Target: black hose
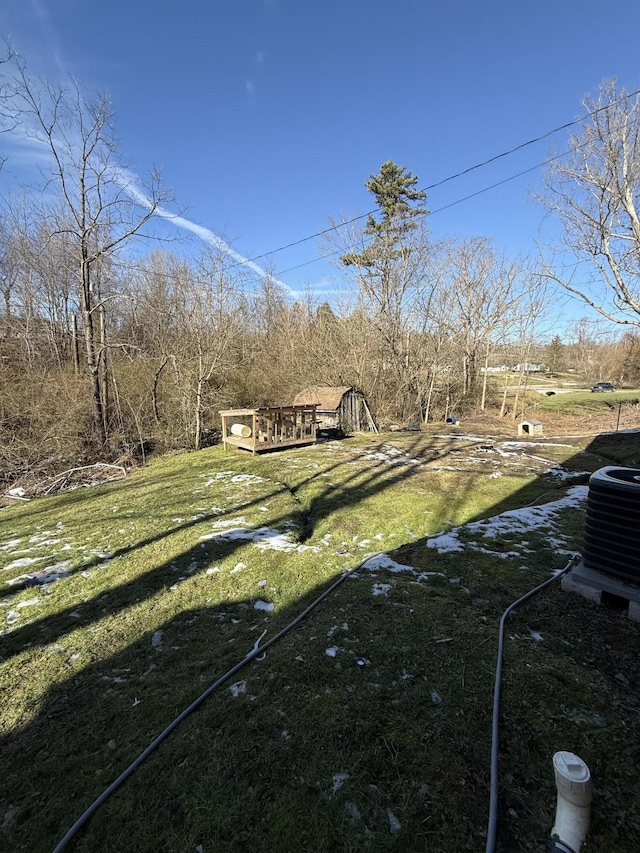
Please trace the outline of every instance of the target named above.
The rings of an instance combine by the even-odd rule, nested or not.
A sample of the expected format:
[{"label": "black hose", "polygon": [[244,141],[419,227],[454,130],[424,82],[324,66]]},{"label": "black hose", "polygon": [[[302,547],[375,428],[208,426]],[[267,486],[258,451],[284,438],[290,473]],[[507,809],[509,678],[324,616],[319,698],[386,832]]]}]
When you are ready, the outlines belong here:
[{"label": "black hose", "polygon": [[[54,849],[53,853],[61,853],[80,830],[100,807],[140,766],[151,754],[187,716],[197,709],[212,693],[234,675],[243,667],[278,641],[312,611],[316,606],[333,592],[341,583],[360,569],[375,555],[369,555],[366,559],[340,577],[284,628],[261,646],[257,646],[238,663],[211,685],[170,723],[149,745],[99,796],[74,823]],[[508,607],[504,612],[500,621],[494,696],[492,729],[490,793],[489,820],[486,849],[486,853],[494,853],[497,821],[498,779],[498,734],[504,627],[506,618],[512,610],[568,572],[573,562],[573,558],[562,571],[527,593]]]},{"label": "black hose", "polygon": [[490,792],[489,817],[485,853],[494,853],[496,841],[498,802],[498,760],[499,738],[499,718],[501,687],[504,629],[505,622],[508,615],[520,605],[557,580],[563,575],[569,571],[575,558],[572,557],[568,564],[558,573],[533,589],[508,606],[502,615],[499,627],[497,658],[494,691],[492,726],[491,747]]},{"label": "black hose", "polygon": [[378,554],[369,556],[355,567],[341,576],[291,622],[261,646],[257,646],[238,663],[211,685],[190,705],[180,713],[118,777],[114,782],[110,784],[76,821],[54,849],[53,853],[60,853],[105,801],[125,782],[184,719],[201,705],[214,691],[240,670],[244,666],[279,640],[305,617],[340,584],[363,566],[370,559]]},{"label": "black hose", "polygon": [[550,844],[548,848],[548,853],[575,853],[575,851],[565,843],[558,839],[555,835],[551,840]]}]

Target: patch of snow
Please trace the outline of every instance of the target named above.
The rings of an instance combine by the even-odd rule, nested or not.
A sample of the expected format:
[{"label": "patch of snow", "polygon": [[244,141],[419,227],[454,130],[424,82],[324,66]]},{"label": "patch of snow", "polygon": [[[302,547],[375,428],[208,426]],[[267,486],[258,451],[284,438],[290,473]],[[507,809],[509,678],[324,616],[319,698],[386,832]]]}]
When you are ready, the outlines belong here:
[{"label": "patch of snow", "polygon": [[0,551],[11,550],[15,549],[19,545],[22,540],[21,538],[14,538],[16,539],[9,540],[1,545],[0,546]]},{"label": "patch of snow", "polygon": [[369,570],[384,569],[393,572],[406,572],[417,573],[417,571],[414,567],[397,563],[384,553],[370,558],[363,563],[361,567]]},{"label": "patch of snow", "polygon": [[541,528],[553,533],[554,529],[553,519],[563,509],[582,506],[587,497],[588,487],[580,485],[570,488],[563,498],[540,505],[506,511],[494,517],[460,526],[448,532],[434,535],[427,540],[427,546],[436,549],[441,553],[462,551],[466,547],[473,549],[480,547],[472,542],[462,544],[460,540],[460,532],[479,535],[484,538],[494,538],[501,535],[519,536]]},{"label": "patch of snow", "polygon": [[391,833],[396,833],[400,831],[402,827],[400,823],[393,813],[390,808],[387,808],[387,814]]},{"label": "patch of snow", "polygon": [[247,689],[247,685],[246,681],[241,681],[233,684],[229,687],[229,692],[230,690],[232,696],[235,698],[242,694],[246,694]]},{"label": "patch of snow", "polygon": [[392,588],[391,584],[375,583],[372,588],[372,593],[375,597],[381,595],[386,597],[391,589]]},{"label": "patch of snow", "polygon": [[23,574],[6,581],[7,585],[13,586],[22,583],[31,581],[34,585],[36,582],[33,575]]},{"label": "patch of snow", "polygon": [[326,649],[325,650],[325,654],[330,657],[336,657],[337,652],[340,648],[336,646],[332,646]]},{"label": "patch of snow", "polygon": [[43,557],[25,557],[14,561],[3,568],[4,571],[12,570],[18,568],[22,568],[30,565],[41,560],[46,559]]},{"label": "patch of snow", "polygon": [[557,465],[545,472],[545,473],[552,476],[557,479],[562,481],[572,479],[579,477],[590,477],[590,472],[566,471],[561,465]]},{"label": "patch of snow", "polygon": [[259,599],[254,603],[254,609],[266,612],[272,612],[276,606],[272,603],[263,601]]},{"label": "patch of snow", "polygon": [[351,818],[353,826],[361,820],[361,813],[356,804],[348,801],[345,805],[345,809]]},{"label": "patch of snow", "polygon": [[[522,441],[502,441],[501,444],[503,447],[524,448],[530,449],[532,445],[532,442]],[[574,449],[572,445],[550,442],[535,442],[533,446],[542,447],[557,447]]]},{"label": "patch of snow", "polygon": [[338,791],[350,777],[349,773],[344,772],[338,773],[333,776],[332,785],[332,790],[331,794],[335,795]]},{"label": "patch of snow", "polygon": [[[299,553],[309,550],[319,554],[319,547],[303,545],[291,541],[291,534],[277,529],[264,526],[256,528],[246,526],[242,526],[205,535],[199,539],[207,541],[214,539],[221,539],[227,541],[247,541],[252,542],[259,548],[263,550],[276,550],[289,553],[295,551]],[[244,517],[228,522],[220,522],[212,526],[225,526],[242,522],[246,523]]]},{"label": "patch of snow", "polygon": [[[217,530],[235,526],[233,525],[246,525],[247,523],[245,516],[241,516],[236,518],[218,521],[213,523],[212,527]],[[201,537],[201,539],[208,538],[206,537]]]},{"label": "patch of snow", "polygon": [[162,642],[163,630],[156,630],[152,635],[151,640],[151,644],[153,648],[159,651],[162,651]]},{"label": "patch of snow", "polygon": [[442,533],[429,537],[426,543],[428,547],[437,549],[439,554],[454,552],[460,552],[464,550],[463,544],[459,541],[458,534],[459,528],[449,533]]},{"label": "patch of snow", "polygon": [[523,547],[518,551],[497,551],[482,547],[474,543],[470,543],[469,546],[476,552],[503,559],[514,558],[521,558],[523,553],[531,553],[531,549]]},{"label": "patch of snow", "polygon": [[231,482],[236,484],[240,483],[245,484],[250,484],[262,482],[263,478],[255,475],[245,474],[239,474],[231,477]]},{"label": "patch of snow", "polygon": [[2,830],[7,829],[13,821],[14,817],[18,814],[19,810],[17,806],[13,805],[9,805],[7,809],[4,814],[3,819]]},{"label": "patch of snow", "polygon": [[64,561],[33,573],[20,575],[5,582],[11,586],[26,582],[30,585],[47,584],[69,576],[71,572],[67,571],[67,567],[71,565],[71,561]]}]

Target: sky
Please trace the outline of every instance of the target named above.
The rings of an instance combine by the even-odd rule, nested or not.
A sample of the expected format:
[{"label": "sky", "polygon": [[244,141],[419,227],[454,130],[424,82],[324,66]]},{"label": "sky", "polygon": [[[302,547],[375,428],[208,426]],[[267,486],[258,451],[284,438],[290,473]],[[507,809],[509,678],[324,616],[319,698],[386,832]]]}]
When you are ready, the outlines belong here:
[{"label": "sky", "polygon": [[[409,168],[425,188],[582,116],[581,100],[611,76],[629,91],[640,88],[637,39],[640,28],[640,2],[631,0],[495,0],[322,0],[186,0],[182,3],[140,0],[1,0],[0,33],[20,51],[31,73],[57,81],[73,76],[90,92],[109,93],[114,106],[122,161],[133,174],[144,176],[156,165],[177,199],[172,209],[182,215],[178,231],[191,236],[192,244],[220,239],[230,246],[230,262],[253,258],[253,275],[269,265],[294,295],[310,288],[320,301],[339,291],[342,272],[322,255],[319,239],[305,239],[329,227],[329,219],[362,215],[375,206],[364,184],[387,158]],[[534,256],[545,212],[531,197],[540,186],[540,164],[566,141],[566,130],[428,191],[429,225],[435,238],[489,236],[500,253]],[[18,177],[16,151],[9,146],[9,159],[0,175],[0,192]],[[503,180],[503,185],[467,198]]]}]

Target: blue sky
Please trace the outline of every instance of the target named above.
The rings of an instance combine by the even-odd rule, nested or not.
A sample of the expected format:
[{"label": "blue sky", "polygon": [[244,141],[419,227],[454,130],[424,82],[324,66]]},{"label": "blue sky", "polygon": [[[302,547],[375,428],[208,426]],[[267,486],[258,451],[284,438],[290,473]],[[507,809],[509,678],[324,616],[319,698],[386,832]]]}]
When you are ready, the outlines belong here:
[{"label": "blue sky", "polygon": [[[615,75],[628,91],[640,88],[638,44],[640,5],[636,0],[507,0],[397,0],[393,3],[376,0],[208,0],[176,2],[133,0],[2,0],[0,30],[20,50],[33,73],[55,79],[70,73],[90,90],[108,91],[113,101],[123,160],[141,176],[158,164],[185,217],[223,237],[243,257],[260,256],[326,228],[329,219],[366,213],[373,203],[363,184],[387,158],[409,167],[425,187],[580,116],[582,96],[595,92],[601,80]],[[439,213],[438,209],[543,162],[553,146],[562,147],[563,133],[429,192],[430,225],[435,237],[489,235],[500,250],[510,254],[533,254],[544,212],[529,199],[540,181],[537,170]],[[270,257],[278,276],[297,292],[309,282],[320,296],[338,286],[339,272],[325,261],[317,261],[318,240],[310,240]],[[7,188],[13,175],[10,161],[0,178]]]}]

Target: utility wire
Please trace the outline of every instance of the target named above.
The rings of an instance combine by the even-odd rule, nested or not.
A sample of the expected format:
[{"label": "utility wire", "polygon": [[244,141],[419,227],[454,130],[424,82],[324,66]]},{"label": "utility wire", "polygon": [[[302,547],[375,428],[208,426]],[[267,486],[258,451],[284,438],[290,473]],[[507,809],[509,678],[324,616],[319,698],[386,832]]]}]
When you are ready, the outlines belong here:
[{"label": "utility wire", "polygon": [[[575,120],[566,123],[480,162],[424,187],[420,192],[427,192],[444,185],[454,180],[509,156],[549,137],[584,121],[622,102],[640,94],[639,88],[604,106],[599,107]],[[264,253],[221,267],[215,274],[223,273],[249,264],[333,232],[380,212],[380,207],[370,211]],[[564,151],[537,164],[454,201],[421,215],[432,216],[534,171],[568,155],[571,151]],[[278,277],[299,269],[341,254],[343,250],[335,250],[288,268],[274,272],[272,277]],[[119,264],[129,270],[133,270],[144,273],[148,272],[148,268],[130,264],[125,261]],[[190,280],[200,284],[211,284],[210,277],[195,277]],[[163,271],[162,274],[168,278],[178,278],[180,274]],[[247,295],[260,295],[255,291],[242,291]],[[256,272],[251,271],[256,282],[261,278]],[[117,266],[118,262],[112,259],[111,263]]]},{"label": "utility wire", "polygon": [[[527,174],[536,171],[553,162],[566,156],[569,152],[565,151],[528,168],[456,200],[426,213],[421,215],[430,217],[492,190]],[[280,276],[297,269],[337,255],[342,254],[343,250],[335,250],[303,263],[283,270],[278,270],[275,275]],[[578,148],[585,147],[580,145]]]},{"label": "utility wire", "polygon": [[[622,96],[617,100],[593,110],[576,119],[561,125],[480,162],[422,188],[419,192],[427,192],[509,156],[523,149],[539,142],[561,131],[565,130],[617,105],[622,102],[640,94],[640,89]],[[382,208],[376,208],[366,213],[359,215],[350,219],[297,240],[265,253],[249,258],[243,262],[238,262],[230,265],[225,269],[231,269],[238,266],[264,258],[335,231],[339,228],[356,222],[380,212]]]},{"label": "utility wire", "polygon": [[[552,156],[537,164],[514,174],[474,192],[428,212],[423,216],[431,217],[512,181],[527,174],[538,170],[549,164],[566,156],[570,152],[564,151],[557,155]],[[334,257],[343,253],[342,249],[325,253],[309,260],[282,270],[277,270],[272,274],[278,278],[288,273],[330,258]],[[149,268],[131,264],[125,261],[110,260],[113,265],[143,273],[149,273]],[[355,221],[355,218],[312,236],[320,236]],[[204,284],[211,284],[211,277],[201,277],[197,276],[192,278],[195,283]],[[239,263],[228,266],[222,266],[215,274],[219,274],[244,264]],[[180,274],[162,270],[161,275],[175,279],[179,278]],[[242,289],[245,295],[260,295],[259,291],[249,291]],[[305,239],[288,245],[292,246],[312,238],[303,238]],[[257,273],[250,271],[257,281],[259,277]],[[285,246],[276,252],[289,247]],[[445,179],[441,184],[451,179]]]}]

